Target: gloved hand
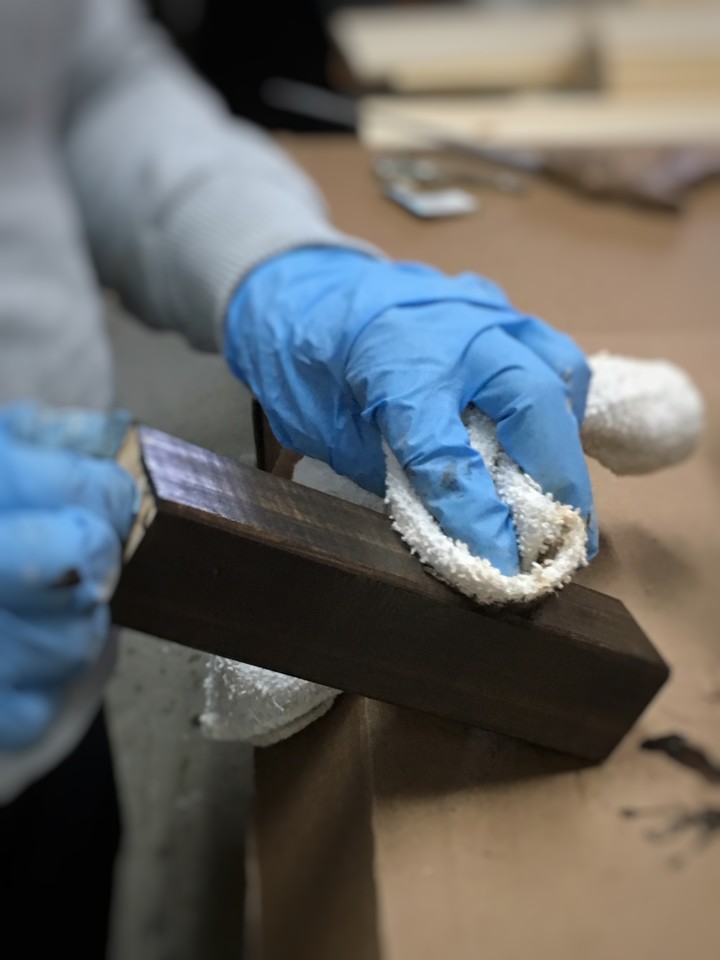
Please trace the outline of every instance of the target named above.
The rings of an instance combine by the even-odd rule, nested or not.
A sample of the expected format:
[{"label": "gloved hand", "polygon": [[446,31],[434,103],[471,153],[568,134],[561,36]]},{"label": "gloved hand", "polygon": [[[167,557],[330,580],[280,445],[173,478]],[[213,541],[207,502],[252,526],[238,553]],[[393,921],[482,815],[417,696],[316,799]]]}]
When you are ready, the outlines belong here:
[{"label": "gloved hand", "polygon": [[386,440],[417,491],[446,534],[465,542],[473,553],[488,559],[507,576],[519,572],[517,543],[509,511],[498,497],[482,458],[470,447],[460,414],[471,403],[496,422],[502,447],[545,491],[579,510],[589,523],[589,555],[598,551],[589,478],[579,436],[590,376],[584,355],[568,337],[515,310],[499,287],[470,273],[451,278],[427,266],[382,261],[346,249],[306,248],[277,256],[255,269],[238,289],[231,303],[226,324],[225,353],[232,370],[259,398],[279,441],[288,448],[322,460],[367,489],[383,495],[385,471],[381,440]]},{"label": "gloved hand", "polygon": [[0,409],[0,749],[21,749],[41,737],[59,710],[67,686],[100,655],[109,627],[108,602],[120,571],[121,539],[128,535],[136,506],[136,487],[130,476],[112,461],[95,457],[112,456],[130,420],[125,412],[110,416],[80,412],[62,414],[25,405]]}]

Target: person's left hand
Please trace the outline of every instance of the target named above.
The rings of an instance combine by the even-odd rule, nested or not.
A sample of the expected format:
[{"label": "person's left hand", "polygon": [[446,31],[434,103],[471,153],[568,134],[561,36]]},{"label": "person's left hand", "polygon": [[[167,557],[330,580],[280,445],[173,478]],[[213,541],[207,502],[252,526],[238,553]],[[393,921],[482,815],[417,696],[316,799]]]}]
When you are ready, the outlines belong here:
[{"label": "person's left hand", "polygon": [[414,487],[446,534],[466,543],[474,554],[487,558],[506,575],[519,572],[517,542],[509,510],[499,498],[482,458],[471,448],[460,414],[472,403],[497,424],[499,440],[510,457],[548,493],[579,510],[589,525],[588,554],[598,552],[591,489],[579,435],[591,373],[582,352],[568,337],[517,311],[495,284],[469,273],[452,278],[426,266],[381,261],[346,249],[312,248],[293,251],[265,262],[242,283],[229,308],[224,349],[231,368],[256,394],[280,443],[290,449],[324,461],[365,488],[382,495],[385,487],[384,439],[406,471]]},{"label": "person's left hand", "polygon": [[107,414],[84,411],[55,411],[28,404],[0,408],[0,752],[21,750],[39,741],[57,717],[72,685],[99,657],[106,643],[110,622],[108,602],[120,572],[123,539],[127,536],[137,507],[138,493],[133,478],[112,460],[131,418],[123,411]]}]

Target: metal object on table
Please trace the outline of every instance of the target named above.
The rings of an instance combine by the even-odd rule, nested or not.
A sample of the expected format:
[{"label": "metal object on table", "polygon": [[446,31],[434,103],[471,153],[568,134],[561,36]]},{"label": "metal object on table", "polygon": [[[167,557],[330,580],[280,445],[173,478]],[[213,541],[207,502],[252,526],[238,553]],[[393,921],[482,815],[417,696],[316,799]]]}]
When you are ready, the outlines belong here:
[{"label": "metal object on table", "polygon": [[385,196],[420,219],[442,219],[450,217],[463,216],[474,213],[481,209],[481,205],[477,198],[466,191],[456,187],[444,187],[428,190],[419,190],[403,181],[392,180],[384,183],[383,191]]},{"label": "metal object on table", "polygon": [[448,165],[443,162],[426,157],[403,154],[384,153],[377,156],[372,163],[373,170],[378,177],[385,182],[409,181],[419,186],[437,186],[460,185],[488,187],[503,193],[516,194],[525,190],[527,186],[527,179],[515,173],[502,170],[484,169],[464,169]]}]

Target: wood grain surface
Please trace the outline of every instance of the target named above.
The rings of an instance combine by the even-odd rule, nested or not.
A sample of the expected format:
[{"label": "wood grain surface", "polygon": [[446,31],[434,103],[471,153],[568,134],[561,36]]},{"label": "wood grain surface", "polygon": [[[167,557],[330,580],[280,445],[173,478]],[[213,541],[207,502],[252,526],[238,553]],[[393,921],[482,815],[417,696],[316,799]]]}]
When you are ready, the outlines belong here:
[{"label": "wood grain surface", "polygon": [[593,760],[604,758],[624,735],[667,677],[667,667],[620,601],[576,585],[529,610],[499,611],[481,608],[428,575],[391,529],[386,516],[233,462],[151,429],[138,430],[144,467],[157,505],[146,532],[126,567],[113,603],[114,622],[206,651],[518,737]]}]

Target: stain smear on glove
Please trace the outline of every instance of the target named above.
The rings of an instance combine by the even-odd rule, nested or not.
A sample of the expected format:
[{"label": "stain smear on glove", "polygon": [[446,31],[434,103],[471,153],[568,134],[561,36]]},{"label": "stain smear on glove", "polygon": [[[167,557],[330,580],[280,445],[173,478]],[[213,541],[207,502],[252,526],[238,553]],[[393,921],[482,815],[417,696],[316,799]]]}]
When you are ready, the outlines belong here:
[{"label": "stain smear on glove", "polygon": [[81,577],[79,573],[76,569],[72,568],[67,570],[51,584],[52,587],[60,589],[75,586],[81,583]]},{"label": "stain smear on glove", "polygon": [[441,478],[441,486],[444,492],[449,493],[455,493],[460,490],[460,486],[457,475],[457,463],[450,463],[443,470]]}]

